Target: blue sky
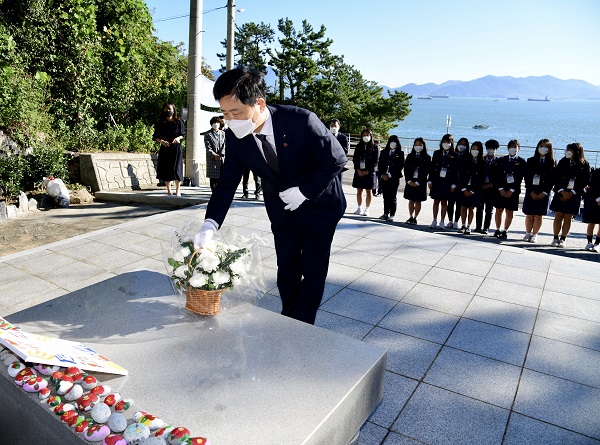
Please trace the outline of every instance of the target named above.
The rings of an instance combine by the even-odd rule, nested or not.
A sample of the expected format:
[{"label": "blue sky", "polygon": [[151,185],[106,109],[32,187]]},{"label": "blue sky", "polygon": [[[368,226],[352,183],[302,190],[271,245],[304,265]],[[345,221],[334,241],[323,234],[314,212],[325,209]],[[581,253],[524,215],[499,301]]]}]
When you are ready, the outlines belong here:
[{"label": "blue sky", "polygon": [[[466,0],[375,0],[371,1],[345,0],[236,0],[236,8],[246,10],[236,14],[236,23],[257,22],[269,23],[276,30],[278,19],[288,17],[299,29],[304,18],[317,30],[322,23],[327,28],[326,35],[334,41],[330,49],[335,54],[344,55],[345,61],[359,69],[365,78],[390,87],[397,87],[413,82],[419,84],[430,82],[439,83],[449,80],[470,80],[488,75],[523,77],[530,76],[551,75],[561,79],[580,79],[600,86],[600,0],[510,0],[496,1]],[[189,0],[145,0],[155,21],[156,34],[161,40],[188,43],[189,16],[163,21],[156,20],[189,14]],[[226,8],[227,0],[203,0],[203,11],[210,11],[203,15],[203,34],[202,55],[214,70],[221,66],[216,53],[225,51],[221,43],[226,37]]]}]

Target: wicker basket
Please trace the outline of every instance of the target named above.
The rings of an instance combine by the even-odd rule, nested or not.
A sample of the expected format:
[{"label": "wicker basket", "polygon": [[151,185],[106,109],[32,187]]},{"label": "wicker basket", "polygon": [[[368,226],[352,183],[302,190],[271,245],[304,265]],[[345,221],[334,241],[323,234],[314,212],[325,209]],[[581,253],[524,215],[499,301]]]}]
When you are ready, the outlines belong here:
[{"label": "wicker basket", "polygon": [[226,289],[208,290],[192,289],[194,288],[186,290],[186,309],[201,315],[217,315],[220,311],[220,304],[221,296]]},{"label": "wicker basket", "polygon": [[[186,290],[186,308],[191,311],[201,315],[217,315],[220,311],[220,304],[221,296],[226,289],[210,290],[205,290],[190,288]],[[194,251],[189,260],[188,264],[191,265],[194,257],[196,255],[205,248],[201,247]]]}]

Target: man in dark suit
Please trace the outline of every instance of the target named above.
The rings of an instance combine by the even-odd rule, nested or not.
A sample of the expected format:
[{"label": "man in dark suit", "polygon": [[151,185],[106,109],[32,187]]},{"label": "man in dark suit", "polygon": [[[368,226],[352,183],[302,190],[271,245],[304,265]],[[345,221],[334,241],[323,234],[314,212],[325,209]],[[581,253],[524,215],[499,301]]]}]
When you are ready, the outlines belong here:
[{"label": "man in dark suit", "polygon": [[292,106],[267,106],[265,99],[265,85],[261,73],[237,68],[222,74],[216,81],[213,92],[219,102],[229,128],[226,132],[227,156],[220,181],[208,204],[204,222],[195,239],[196,247],[205,244],[222,225],[244,171],[248,167],[261,178],[265,205],[274,237],[278,268],[277,283],[282,301],[282,314],[308,323],[313,324],[322,298],[329,264],[330,249],[336,226],[344,213],[346,204],[339,175],[347,161],[344,149],[313,112]]},{"label": "man in dark suit", "polygon": [[332,133],[336,138],[342,147],[345,154],[348,154],[349,148],[349,144],[348,137],[344,134],[339,131],[341,127],[340,122],[337,118],[333,118],[330,122],[330,129]]}]

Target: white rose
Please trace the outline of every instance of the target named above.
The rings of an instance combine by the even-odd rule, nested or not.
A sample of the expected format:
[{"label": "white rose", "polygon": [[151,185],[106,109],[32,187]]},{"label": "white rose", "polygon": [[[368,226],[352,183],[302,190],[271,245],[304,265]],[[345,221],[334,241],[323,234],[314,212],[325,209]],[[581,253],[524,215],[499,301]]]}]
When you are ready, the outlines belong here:
[{"label": "white rose", "polygon": [[204,252],[198,264],[200,268],[207,272],[211,272],[217,269],[219,265],[220,261],[218,257],[214,254],[210,252]]},{"label": "white rose", "polygon": [[189,247],[183,247],[174,253],[173,258],[175,261],[180,262],[184,262],[185,259],[190,253]]},{"label": "white rose", "polygon": [[208,277],[204,274],[200,273],[196,273],[192,275],[192,276],[189,280],[190,287],[199,288],[205,285],[207,282]]},{"label": "white rose", "polygon": [[213,280],[215,285],[218,286],[222,285],[229,282],[231,279],[229,273],[222,271],[219,270],[213,274]]},{"label": "white rose", "polygon": [[242,280],[240,277],[232,277],[232,283],[235,287],[236,286],[240,284],[241,284]]},{"label": "white rose", "polygon": [[183,266],[179,266],[174,272],[174,275],[180,278],[185,278],[185,272],[187,271],[188,267],[187,265],[181,265]]},{"label": "white rose", "polygon": [[233,274],[238,275],[242,275],[245,273],[246,269],[244,262],[242,259],[238,259],[230,265],[230,269]]}]

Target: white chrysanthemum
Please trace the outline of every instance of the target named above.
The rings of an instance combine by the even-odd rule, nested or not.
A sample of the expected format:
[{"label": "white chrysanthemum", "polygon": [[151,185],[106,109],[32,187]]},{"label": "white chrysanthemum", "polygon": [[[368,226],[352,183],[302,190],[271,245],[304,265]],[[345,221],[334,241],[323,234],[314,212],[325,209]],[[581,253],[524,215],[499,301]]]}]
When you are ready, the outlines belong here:
[{"label": "white chrysanthemum", "polygon": [[231,279],[229,273],[219,270],[213,274],[213,280],[215,285],[218,286],[222,285],[229,282]]},{"label": "white chrysanthemum", "polygon": [[238,259],[230,265],[230,269],[233,274],[238,275],[242,275],[245,273],[246,269],[244,261],[242,259]]},{"label": "white chrysanthemum", "polygon": [[241,277],[232,277],[232,281],[231,279],[233,285],[236,286],[240,284],[241,284],[242,280]]},{"label": "white chrysanthemum", "polygon": [[190,248],[186,246],[187,247],[183,247],[175,252],[173,256],[173,259],[178,262],[184,262],[185,258],[190,254]]},{"label": "white chrysanthemum", "polygon": [[208,277],[207,275],[200,273],[196,273],[192,275],[192,276],[189,280],[190,287],[191,286],[195,288],[199,288],[203,286],[207,283]]},{"label": "white chrysanthemum", "polygon": [[217,269],[219,265],[220,261],[217,255],[216,255],[211,252],[204,252],[198,264],[200,268],[207,272],[211,272]]},{"label": "white chrysanthemum", "polygon": [[187,265],[181,265],[183,266],[179,266],[174,272],[174,275],[180,278],[185,278],[185,272],[187,271],[188,267]]}]

